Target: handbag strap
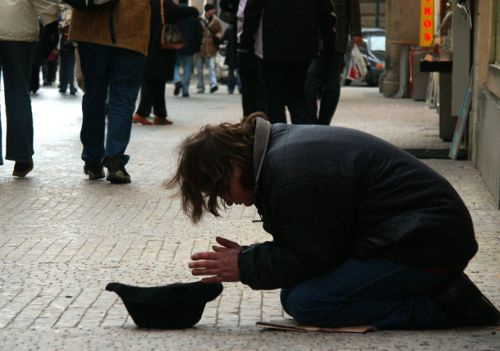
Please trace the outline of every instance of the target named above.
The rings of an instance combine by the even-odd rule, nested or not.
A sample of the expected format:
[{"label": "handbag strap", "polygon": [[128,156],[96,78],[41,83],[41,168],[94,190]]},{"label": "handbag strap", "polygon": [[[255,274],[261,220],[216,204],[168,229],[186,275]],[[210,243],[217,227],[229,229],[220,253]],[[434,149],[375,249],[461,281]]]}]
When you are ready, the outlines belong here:
[{"label": "handbag strap", "polygon": [[204,20],[202,17],[200,20],[208,30],[214,38],[215,36],[216,38],[216,35]]},{"label": "handbag strap", "polygon": [[160,1],[161,5],[161,14],[162,26],[165,26],[166,23],[165,22],[164,4],[164,2],[166,0],[162,0]]}]

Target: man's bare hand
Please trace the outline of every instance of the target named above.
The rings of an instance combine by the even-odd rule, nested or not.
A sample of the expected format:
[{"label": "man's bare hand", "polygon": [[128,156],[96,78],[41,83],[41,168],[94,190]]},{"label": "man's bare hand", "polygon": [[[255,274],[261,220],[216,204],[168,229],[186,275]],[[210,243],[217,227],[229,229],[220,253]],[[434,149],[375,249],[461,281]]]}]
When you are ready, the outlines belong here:
[{"label": "man's bare hand", "polygon": [[189,268],[192,269],[192,274],[196,276],[210,276],[201,280],[205,283],[226,282],[233,282],[240,281],[239,270],[237,262],[239,253],[241,250],[241,246],[237,243],[221,237],[216,237],[216,240],[219,245],[213,245],[212,247],[213,251],[194,253],[191,258],[193,261],[189,263]]}]

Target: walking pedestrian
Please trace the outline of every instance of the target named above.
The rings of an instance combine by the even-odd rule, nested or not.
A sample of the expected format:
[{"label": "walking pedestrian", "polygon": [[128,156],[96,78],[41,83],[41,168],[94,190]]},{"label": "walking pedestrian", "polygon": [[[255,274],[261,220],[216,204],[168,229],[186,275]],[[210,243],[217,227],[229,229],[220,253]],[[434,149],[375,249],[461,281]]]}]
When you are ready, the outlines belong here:
[{"label": "walking pedestrian", "polygon": [[227,84],[227,88],[228,94],[233,94],[236,87],[237,87],[239,92],[241,88],[239,75],[237,65],[237,44],[235,40],[236,36],[234,34],[234,28],[232,24],[230,24],[225,31],[222,40],[226,45],[226,50],[224,64],[228,67]]},{"label": "walking pedestrian", "polygon": [[[351,41],[360,47],[362,43],[361,30],[360,7],[359,0],[333,0],[335,7],[335,11],[337,19],[336,24],[336,32],[334,50],[323,50],[321,57],[312,60],[308,70],[305,89],[307,107],[310,115],[314,116],[318,124],[329,125],[335,112],[340,97],[341,81],[341,77],[344,65],[344,57],[349,37],[353,40]],[[320,98],[320,106],[318,115],[317,99],[318,95]]]},{"label": "walking pedestrian", "polygon": [[311,59],[317,57],[319,49],[319,32],[323,35],[326,41],[323,45],[331,45],[334,29],[334,15],[331,0],[277,0],[270,2],[266,2],[258,0],[248,0],[244,9],[244,15],[243,30],[240,37],[240,50],[247,52],[253,52],[261,59],[264,85],[266,109],[269,119],[273,123],[286,123],[285,106],[289,110],[292,123],[299,124],[314,123],[313,116],[309,115],[305,105],[304,90],[306,75]]},{"label": "walking pedestrian", "polygon": [[[194,54],[200,51],[203,29],[200,21],[198,17],[190,16],[190,17],[177,21],[177,26],[182,35],[184,42],[184,46],[177,51],[176,62],[174,70],[174,82],[175,86],[173,95],[178,96],[182,89],[182,97],[189,97],[189,89],[193,66],[193,58]],[[180,72],[181,67],[182,69],[182,79]]]},{"label": "walking pedestrian", "polygon": [[236,58],[238,69],[238,74],[240,82],[240,90],[242,98],[242,102],[243,116],[247,116],[258,111],[266,111],[264,99],[264,88],[262,74],[262,69],[260,61],[255,54],[253,49],[244,49],[240,47],[240,38],[243,30],[244,16],[244,9],[248,0],[221,0],[220,4],[221,8],[232,16],[232,24],[237,29],[233,31],[234,39],[236,46]]},{"label": "walking pedestrian", "polygon": [[61,19],[59,23],[60,31],[61,33],[59,45],[59,56],[60,60],[59,71],[59,92],[62,94],[66,94],[67,89],[69,88],[70,95],[75,95],[77,91],[75,84],[75,52],[76,50],[73,42],[69,40],[69,29],[72,11],[70,5],[63,5],[61,12]]},{"label": "walking pedestrian", "polygon": [[150,114],[152,109],[155,116],[153,122],[156,125],[169,125],[173,123],[167,118],[168,114],[165,99],[165,86],[166,82],[173,79],[174,68],[177,50],[161,48],[162,23],[161,14],[163,8],[166,23],[173,24],[179,19],[194,16],[197,18],[199,14],[195,7],[191,7],[179,6],[171,0],[151,0],[152,7],[151,26],[151,37],[145,71],[142,81],[140,102],[137,110],[133,117],[133,121],[145,125],[153,124],[147,118]]},{"label": "walking pedestrian", "polygon": [[[111,2],[93,9],[73,9],[69,39],[78,43],[78,47],[84,80],[85,92],[82,103],[83,119],[80,137],[83,145],[82,158],[84,162],[84,173],[92,180],[104,178],[103,166],[108,169],[107,180],[115,184],[129,183],[131,179],[125,167],[130,158],[125,152],[129,142],[132,122],[131,120],[142,77],[149,42],[151,5],[149,0]],[[106,101],[108,102],[107,129],[106,134]]]},{"label": "walking pedestrian", "polygon": [[421,161],[392,145],[371,135],[352,129],[326,126],[273,124],[251,115],[241,123],[206,126],[181,144],[178,170],[169,183],[170,187],[179,186],[184,212],[196,223],[207,211],[218,216],[221,209],[235,205],[256,206],[263,223],[263,229],[273,236],[271,241],[242,246],[235,242],[219,237],[212,251],[194,253],[189,266],[194,276],[202,276],[205,283],[240,281],[253,289],[281,289],[281,305],[299,324],[326,327],[370,325],[380,329],[426,329],[470,325],[494,325],[498,320],[498,311],[462,272],[477,250],[472,220],[466,206],[448,181]]},{"label": "walking pedestrian", "polygon": [[208,74],[210,89],[210,93],[215,93],[218,89],[217,79],[215,69],[215,59],[218,49],[218,44],[222,38],[222,29],[220,21],[215,14],[216,10],[214,5],[210,4],[206,4],[204,8],[205,11],[201,18],[201,22],[203,27],[203,34],[200,52],[196,55],[198,80],[197,89],[198,93],[205,93],[204,72],[204,66],[206,65],[208,69]]},{"label": "walking pedestrian", "polygon": [[[32,68],[32,60],[35,48],[35,42],[39,40],[39,17],[45,27],[45,37],[50,39],[57,35],[57,21],[58,7],[55,3],[39,0],[20,0],[16,1],[0,1],[0,65],[3,75],[7,127],[6,146],[6,159],[15,161],[13,176],[24,177],[33,169],[33,120],[30,95]],[[0,165],[3,165],[2,139],[0,122]]]}]

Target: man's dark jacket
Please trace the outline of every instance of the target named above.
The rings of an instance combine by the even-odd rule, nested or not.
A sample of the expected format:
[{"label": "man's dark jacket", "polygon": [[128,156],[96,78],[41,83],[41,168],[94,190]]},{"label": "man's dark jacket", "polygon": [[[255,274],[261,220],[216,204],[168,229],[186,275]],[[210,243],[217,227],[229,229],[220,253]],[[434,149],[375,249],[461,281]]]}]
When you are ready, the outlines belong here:
[{"label": "man's dark jacket", "polygon": [[178,53],[185,55],[192,55],[199,51],[201,46],[203,30],[199,17],[195,16],[191,16],[184,19],[177,21],[177,26],[182,35],[184,42],[184,46],[178,50]]},{"label": "man's dark jacket", "polygon": [[255,203],[263,220],[264,229],[273,236],[273,240],[243,248],[238,257],[241,281],[255,289],[268,289],[290,287],[307,279],[332,271],[349,258],[367,259],[375,257],[396,261],[416,268],[436,270],[462,270],[477,250],[471,218],[462,200],[447,180],[416,158],[392,145],[366,133],[338,127],[272,124],[268,148],[265,154],[257,186]]},{"label": "man's dark jacket", "polygon": [[276,0],[272,1],[258,0],[248,0],[245,7],[243,30],[240,39],[240,49],[244,50],[253,51],[255,40],[262,16],[262,38],[264,59],[310,59],[318,56],[319,38],[321,33],[325,46],[331,46],[334,41],[334,35],[335,17],[330,15],[333,11],[333,6],[330,0]]},{"label": "man's dark jacket", "polygon": [[336,26],[336,34],[335,51],[341,53],[345,53],[348,41],[349,35],[354,36],[361,36],[361,22],[360,5],[359,0],[334,0],[335,8],[335,12],[337,17]]}]

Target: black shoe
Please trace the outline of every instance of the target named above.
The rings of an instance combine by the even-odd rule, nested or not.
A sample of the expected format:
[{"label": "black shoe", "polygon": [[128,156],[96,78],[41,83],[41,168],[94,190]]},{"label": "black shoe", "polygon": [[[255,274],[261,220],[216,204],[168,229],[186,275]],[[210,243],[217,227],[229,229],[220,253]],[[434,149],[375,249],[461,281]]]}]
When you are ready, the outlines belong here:
[{"label": "black shoe", "polygon": [[72,95],[73,96],[77,94],[77,89],[70,89],[70,95]]},{"label": "black shoe", "polygon": [[174,94],[176,96],[178,96],[182,88],[183,84],[181,82],[177,82],[175,83]]},{"label": "black shoe", "polygon": [[218,90],[218,86],[216,85],[210,88],[210,93],[214,93]]},{"label": "black shoe", "polygon": [[115,164],[107,166],[108,170],[108,175],[106,179],[107,180],[111,182],[113,184],[126,184],[131,182],[131,179],[124,166],[125,165],[116,165]]},{"label": "black shoe", "polygon": [[32,170],[33,170],[34,165],[32,160],[28,161],[16,161],[14,167],[14,169],[12,175],[14,176],[23,178],[24,177]]},{"label": "black shoe", "polygon": [[190,97],[189,93],[184,93],[183,92],[182,97]]},{"label": "black shoe", "polygon": [[499,317],[499,312],[496,308],[481,292],[467,276],[465,273],[462,273],[451,285],[448,289],[433,297],[433,299],[449,321],[452,326],[468,326],[497,325]]},{"label": "black shoe", "polygon": [[90,180],[95,180],[104,178],[105,176],[103,168],[102,163],[97,161],[85,161],[84,168],[84,173],[88,176]]}]

